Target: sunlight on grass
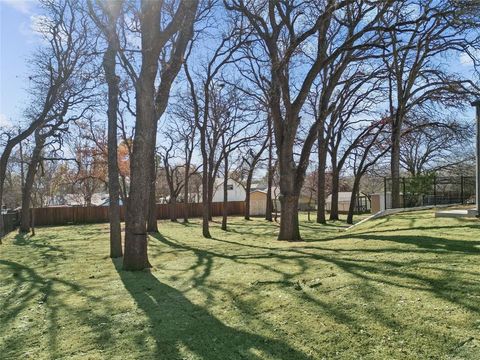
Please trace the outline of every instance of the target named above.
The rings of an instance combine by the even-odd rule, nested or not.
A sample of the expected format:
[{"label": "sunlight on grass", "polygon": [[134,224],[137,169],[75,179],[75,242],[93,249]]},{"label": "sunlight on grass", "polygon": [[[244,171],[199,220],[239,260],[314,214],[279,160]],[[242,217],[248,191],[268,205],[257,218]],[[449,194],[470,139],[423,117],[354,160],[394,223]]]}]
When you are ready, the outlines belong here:
[{"label": "sunlight on grass", "polygon": [[121,262],[108,259],[108,227],[103,225],[39,228],[34,238],[10,234],[0,247],[0,353],[2,359],[34,358],[104,359],[302,359],[341,358],[404,359],[431,358],[480,359],[480,224],[477,220],[434,219],[432,211],[401,214],[368,222],[346,232],[342,221],[323,226],[308,221],[302,216],[301,230],[304,241],[297,243],[275,241],[278,226],[259,219],[247,220],[231,218],[228,232],[221,231],[218,220],[212,223],[212,239],[203,239],[198,219],[189,224],[159,222],[160,234],[150,237],[149,252],[153,270],[136,273],[121,271]]}]

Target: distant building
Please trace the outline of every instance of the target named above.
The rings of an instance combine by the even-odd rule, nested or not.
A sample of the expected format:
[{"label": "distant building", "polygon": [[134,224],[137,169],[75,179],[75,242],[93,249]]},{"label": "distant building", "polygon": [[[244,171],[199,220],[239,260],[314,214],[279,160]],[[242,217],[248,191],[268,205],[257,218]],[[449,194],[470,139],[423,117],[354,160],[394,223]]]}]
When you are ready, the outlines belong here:
[{"label": "distant building", "polygon": [[[347,213],[349,210],[351,200],[352,192],[338,192],[338,211],[341,213]],[[364,194],[357,198],[357,203],[355,211],[358,212],[366,212],[370,211],[371,206],[369,201]],[[330,194],[326,199],[325,203],[325,207],[326,211],[330,211],[332,203],[332,195]]]},{"label": "distant building", "polygon": [[[250,192],[250,214],[253,216],[257,215],[258,216],[267,214],[266,213],[267,189],[256,189]],[[280,195],[280,189],[277,187],[272,187],[271,192],[272,193],[273,211],[278,210],[276,211],[281,212],[281,206],[279,197]],[[305,196],[300,196],[299,200],[298,209],[302,211],[305,211],[314,206],[314,200],[310,205],[310,199]]]},{"label": "distant building", "polygon": [[[50,197],[46,200],[46,207],[63,206],[86,206],[86,202],[83,194],[66,194],[62,195],[58,195]],[[94,193],[91,197],[91,206],[109,206],[109,193]],[[122,205],[121,199],[119,204]]]},{"label": "distant building", "polygon": [[266,190],[254,189],[250,194],[250,215],[254,216],[258,216],[265,215],[266,213],[266,201],[267,197],[266,195],[267,191]]},{"label": "distant building", "polygon": [[[338,195],[338,208],[339,212],[348,212],[350,204],[350,201],[352,193],[350,192],[339,192]],[[326,211],[330,211],[331,210],[332,202],[332,194],[330,194],[326,199],[325,203],[325,207]]]},{"label": "distant building", "polygon": [[[237,181],[232,179],[228,179],[227,184],[227,201],[245,201],[246,193],[245,188]],[[214,194],[213,192],[212,202],[223,202],[224,200],[223,186],[224,182],[222,178],[216,178],[214,185]]]}]

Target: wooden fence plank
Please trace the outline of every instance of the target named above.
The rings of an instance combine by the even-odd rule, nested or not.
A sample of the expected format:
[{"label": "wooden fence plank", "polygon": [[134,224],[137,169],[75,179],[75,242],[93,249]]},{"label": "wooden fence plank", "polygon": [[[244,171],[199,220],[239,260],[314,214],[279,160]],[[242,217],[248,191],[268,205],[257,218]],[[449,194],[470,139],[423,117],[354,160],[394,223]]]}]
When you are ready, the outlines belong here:
[{"label": "wooden fence plank", "polygon": [[[35,225],[41,226],[52,225],[82,224],[95,223],[106,223],[109,219],[109,211],[108,206],[88,207],[62,207],[56,207],[36,208],[34,217]],[[170,211],[175,211],[178,218],[182,218],[184,213],[184,203],[179,203],[174,206],[167,204],[157,204],[157,219],[170,219]],[[245,210],[245,205],[244,201],[228,202],[228,215],[243,215]],[[190,203],[188,206],[189,217],[194,218],[202,217],[203,212],[203,208],[201,203]],[[212,216],[221,216],[223,211],[223,202],[211,203],[211,208]],[[120,206],[121,220],[124,221],[125,217],[125,206]]]}]

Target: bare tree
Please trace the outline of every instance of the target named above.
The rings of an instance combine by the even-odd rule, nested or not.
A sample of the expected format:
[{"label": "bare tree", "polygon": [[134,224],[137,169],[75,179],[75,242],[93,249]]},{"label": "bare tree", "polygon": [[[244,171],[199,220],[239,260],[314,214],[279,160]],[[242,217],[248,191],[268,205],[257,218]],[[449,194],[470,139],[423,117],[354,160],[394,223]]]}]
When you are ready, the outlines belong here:
[{"label": "bare tree", "polygon": [[188,211],[190,198],[189,200],[189,181],[191,176],[196,173],[198,169],[194,166],[192,166],[192,161],[195,150],[199,143],[197,133],[196,118],[195,113],[196,109],[191,96],[188,94],[179,94],[177,97],[177,103],[172,108],[172,117],[168,131],[168,136],[176,145],[183,154],[184,168],[184,185],[183,204],[184,202],[183,221],[188,224],[189,215]]},{"label": "bare tree", "polygon": [[177,200],[181,192],[185,185],[185,179],[182,173],[183,165],[177,164],[173,164],[172,161],[174,161],[176,156],[175,152],[176,148],[174,140],[171,138],[169,138],[170,144],[162,147],[162,156],[163,169],[169,190],[170,218],[172,222],[177,222],[177,215],[176,208]]},{"label": "bare tree", "polygon": [[[270,142],[270,139],[266,133],[259,132],[254,140],[257,142],[256,148],[253,143],[247,143],[248,149],[243,157],[243,161],[247,167],[247,172],[245,188],[246,195],[245,200],[245,213],[244,217],[246,220],[250,220],[250,195],[254,172],[259,162],[263,160],[262,157]],[[270,217],[271,215],[271,207],[270,209]],[[267,123],[267,130],[268,128],[268,120]]]},{"label": "bare tree", "polygon": [[356,64],[351,70],[345,73],[346,78],[338,92],[333,110],[329,119],[330,122],[329,127],[330,134],[328,142],[328,150],[331,162],[332,178],[332,186],[330,216],[330,220],[339,220],[338,205],[338,197],[341,172],[351,152],[365,139],[365,135],[371,131],[371,125],[366,125],[365,117],[373,114],[373,110],[383,99],[381,85],[384,79],[381,70],[373,69],[365,64]]},{"label": "bare tree", "polygon": [[156,142],[157,125],[167,106],[171,87],[181,67],[184,54],[188,44],[193,34],[193,27],[199,2],[198,0],[181,0],[177,6],[170,2],[147,1],[143,0],[138,16],[141,32],[141,68],[138,76],[133,73],[131,64],[125,62],[126,68],[134,78],[136,93],[136,119],[132,153],[130,162],[131,168],[130,194],[128,200],[126,218],[125,251],[123,266],[125,270],[141,270],[150,266],[147,253],[147,230],[146,226],[148,202],[154,180],[152,176],[152,171]]},{"label": "bare tree", "polygon": [[[278,240],[301,241],[298,223],[298,201],[308,165],[310,153],[318,134],[319,122],[314,120],[310,125],[300,147],[298,156],[294,155],[299,126],[302,121],[302,111],[309,92],[316,78],[330,68],[334,68],[322,89],[322,118],[326,117],[331,95],[347,65],[351,62],[365,56],[365,52],[368,47],[378,44],[379,40],[375,32],[378,28],[380,20],[390,6],[390,1],[349,1],[343,2],[329,1],[323,2],[286,0],[271,2],[246,2],[239,0],[225,1],[227,8],[243,16],[250,25],[256,40],[258,56],[268,56],[271,85],[269,100],[269,110],[272,118],[279,165],[280,181],[281,222]],[[291,71],[299,62],[306,71],[291,77]]]},{"label": "bare tree", "polygon": [[[462,155],[465,148],[468,148],[468,142],[473,144],[472,135],[474,132],[471,126],[459,123],[457,120],[449,119],[439,122],[433,122],[420,116],[410,126],[412,131],[404,131],[401,144],[400,153],[400,161],[401,167],[414,177],[432,170],[438,170],[456,163],[460,163],[469,159],[471,155],[466,152]],[[415,113],[413,111],[408,117],[406,122],[410,123],[408,118],[415,117]]]},{"label": "bare tree", "polygon": [[[5,139],[3,151],[0,158],[0,203],[2,203],[5,174],[9,157],[14,147],[31,135],[40,126],[49,120],[52,111],[70,87],[70,81],[73,75],[88,61],[85,54],[89,52],[90,45],[86,35],[87,29],[87,19],[80,13],[77,3],[70,0],[55,1],[42,1],[41,6],[46,15],[38,30],[44,39],[46,44],[39,49],[32,58],[33,73],[29,77],[31,86],[30,91],[34,100],[30,108],[26,110],[26,117],[29,121],[29,125],[17,134],[8,133],[2,133],[1,137]],[[3,232],[3,220],[0,216],[0,238]]]},{"label": "bare tree", "polygon": [[[436,106],[450,106],[460,108],[468,103],[468,95],[475,86],[472,82],[450,71],[443,61],[444,55],[456,56],[461,52],[474,56],[474,50],[480,47],[480,37],[473,32],[466,33],[478,26],[478,15],[472,16],[475,12],[480,14],[480,5],[471,3],[469,10],[462,2],[448,1],[439,3],[433,0],[405,1],[396,1],[392,9],[383,19],[388,28],[383,35],[385,45],[384,56],[384,64],[389,73],[390,97],[390,115],[392,122],[391,176],[392,180],[392,204],[394,208],[400,206],[400,161],[401,141],[405,119],[412,109]],[[397,26],[390,25],[397,22]]]},{"label": "bare tree", "polygon": [[382,120],[372,122],[368,127],[368,131],[362,134],[361,139],[355,147],[349,154],[352,165],[354,177],[354,181],[352,189],[347,219],[347,224],[353,224],[353,217],[358,197],[361,181],[366,172],[388,153],[390,151],[391,147],[389,140],[390,135],[388,131],[390,120],[389,118],[383,118]]},{"label": "bare tree", "polygon": [[[204,237],[210,238],[209,224],[210,216],[210,205],[213,194],[214,181],[224,157],[224,151],[218,152],[222,134],[231,127],[227,124],[232,120],[230,108],[221,93],[226,84],[218,79],[224,66],[235,62],[234,55],[244,41],[243,29],[233,29],[228,35],[224,36],[209,58],[201,74],[196,74],[198,78],[198,85],[195,81],[187,60],[184,66],[193,105],[195,122],[200,136],[200,147],[202,158],[202,197],[203,209],[202,232]],[[230,96],[229,101],[238,101],[238,96]],[[235,88],[230,87],[229,93],[236,95]],[[232,144],[227,144],[231,148]]]},{"label": "bare tree", "polygon": [[115,258],[123,256],[121,233],[119,196],[120,192],[119,174],[117,152],[118,147],[117,134],[117,114],[119,110],[119,78],[116,73],[116,60],[120,47],[117,31],[117,24],[121,14],[123,5],[123,1],[108,1],[104,2],[97,0],[95,3],[98,9],[95,9],[92,0],[88,0],[88,5],[90,14],[98,28],[102,33],[107,45],[103,57],[102,64],[108,89],[108,106],[107,110],[108,124],[108,178],[109,200],[110,242],[110,257]]},{"label": "bare tree", "polygon": [[[83,76],[84,82],[73,90],[68,96],[64,96],[60,109],[51,114],[51,119],[35,131],[35,144],[29,161],[24,185],[22,193],[22,208],[20,228],[20,233],[26,233],[30,231],[31,218],[29,209],[31,204],[32,192],[37,170],[44,160],[55,161],[66,160],[56,155],[61,149],[63,142],[63,138],[69,130],[69,124],[83,118],[91,109],[90,99],[91,95],[89,82],[85,76]],[[51,156],[47,159],[44,153],[49,146],[51,149]],[[78,114],[67,116],[67,114],[70,111]],[[83,107],[83,109],[77,109],[77,107]]]}]

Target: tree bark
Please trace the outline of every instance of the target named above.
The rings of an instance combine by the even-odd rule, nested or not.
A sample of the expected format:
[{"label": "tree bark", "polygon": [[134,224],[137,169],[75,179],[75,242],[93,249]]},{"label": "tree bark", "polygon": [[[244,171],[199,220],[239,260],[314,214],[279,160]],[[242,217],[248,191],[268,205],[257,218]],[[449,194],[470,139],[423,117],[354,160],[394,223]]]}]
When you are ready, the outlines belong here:
[{"label": "tree bark", "polygon": [[266,205],[266,209],[265,220],[272,222],[273,220],[272,216],[273,208],[272,194],[273,178],[273,136],[271,127],[271,123],[270,121],[269,130],[269,138],[270,136],[269,145],[268,170],[267,179],[267,184]]},{"label": "tree bark", "polygon": [[190,165],[188,162],[186,165],[184,183],[184,197],[183,201],[184,205],[183,212],[183,221],[184,223],[188,223],[189,215],[188,209],[189,205],[189,198],[188,200],[189,194],[189,179],[190,173],[189,175],[190,168],[189,170]]},{"label": "tree bark", "polygon": [[155,125],[157,120],[155,112],[155,80],[158,68],[158,55],[155,49],[153,33],[160,22],[160,12],[157,4],[144,2],[142,6],[142,66],[136,85],[136,124],[131,161],[131,177],[130,190],[127,207],[126,219],[125,252],[123,266],[124,270],[141,270],[150,266],[147,253],[147,231],[146,227],[148,202],[151,184],[151,169],[148,165],[154,162],[153,151],[155,147],[154,138]]},{"label": "tree bark", "polygon": [[222,218],[222,222],[221,229],[225,231],[227,230],[227,226],[228,206],[228,157],[229,156],[225,155],[225,167],[226,169],[224,174],[223,191],[223,197]]},{"label": "tree bark", "polygon": [[[182,0],[179,5],[170,23],[160,32],[159,27],[162,22],[162,12],[167,11],[163,7],[163,2],[151,1],[142,1],[140,19],[142,52],[141,50],[142,63],[140,73],[136,81],[136,125],[130,166],[131,174],[130,194],[128,200],[126,221],[125,252],[123,266],[124,270],[141,270],[150,266],[147,253],[146,213],[151,179],[151,168],[147,164],[153,164],[154,157],[157,123],[165,111],[167,105],[172,84],[180,69],[187,45],[193,34],[193,26],[198,5],[198,0]],[[167,64],[162,68],[160,84],[156,90],[156,83],[160,54],[167,44],[168,40],[175,37],[175,48]]]},{"label": "tree bark", "polygon": [[45,140],[41,136],[37,134],[35,146],[33,150],[31,159],[28,168],[24,186],[22,194],[22,200],[21,221],[19,231],[21,233],[26,233],[30,232],[31,222],[31,214],[30,209],[32,190],[37,170]]},{"label": "tree bark", "polygon": [[[157,172],[156,170],[155,151],[153,151],[152,157],[154,158],[153,163],[149,164],[150,172],[150,179],[151,177],[150,183],[149,192],[148,207],[148,211],[147,232],[152,233],[159,233],[158,227],[157,216],[156,193],[156,176]],[[155,126],[154,144],[156,141],[156,132],[157,126]],[[156,148],[154,146],[153,150]]]},{"label": "tree bark", "polygon": [[325,201],[325,187],[326,175],[325,177],[327,155],[326,142],[323,136],[323,127],[320,127],[319,131],[318,140],[318,159],[317,190],[317,213],[316,222],[322,224],[326,224]]},{"label": "tree bark", "polygon": [[347,218],[347,224],[353,224],[353,219],[355,208],[355,204],[357,200],[357,194],[359,190],[360,185],[360,181],[362,176],[361,172],[355,176],[355,177],[353,186],[352,191],[349,208]]},{"label": "tree bark", "polygon": [[[250,220],[250,194],[254,168],[252,167],[249,171],[247,178],[245,190],[246,190],[245,201],[245,220]],[[271,217],[271,212],[270,215]]]},{"label": "tree bark", "polygon": [[203,237],[208,238],[212,238],[209,229],[209,215],[210,211],[209,194],[209,175],[208,173],[209,165],[207,149],[206,130],[206,126],[205,121],[200,129],[200,133],[201,137],[200,141],[202,157],[202,164],[203,168],[202,173],[202,205],[203,209],[202,220],[202,233]]},{"label": "tree bark", "polygon": [[272,222],[273,220],[272,216],[273,208],[272,196],[273,176],[273,121],[270,116],[268,119],[268,158],[267,181],[266,205],[266,209],[265,220]]},{"label": "tree bark", "polygon": [[171,195],[169,209],[170,209],[169,214],[170,212],[170,218],[171,222],[177,222],[177,218],[176,209],[177,200],[175,195]]},{"label": "tree bark", "polygon": [[329,219],[332,220],[339,220],[338,206],[339,190],[339,175],[340,177],[339,169],[338,169],[336,165],[332,166],[332,183],[331,204],[330,215]]},{"label": "tree bark", "polygon": [[115,258],[122,257],[123,253],[122,246],[119,197],[120,191],[118,161],[117,120],[119,89],[119,84],[120,80],[116,73],[116,58],[118,50],[118,45],[116,35],[116,25],[119,14],[119,11],[114,14],[112,13],[108,14],[107,36],[108,46],[103,58],[103,67],[108,88],[108,107],[107,111],[108,123],[108,178],[109,200],[110,243],[110,257]]},{"label": "tree bark", "polygon": [[[28,128],[18,135],[8,140],[0,157],[0,209],[3,205],[3,196],[4,186],[6,175],[7,166],[9,158],[14,147],[33,133],[43,122],[43,118],[40,120],[36,120],[30,124]],[[5,229],[4,225],[3,216],[0,216],[0,242],[1,244],[1,239],[5,234]]]},{"label": "tree bark", "polygon": [[212,221],[213,217],[211,207],[211,205],[213,201],[214,186],[215,184],[216,176],[209,176],[208,185],[208,217],[209,221]]},{"label": "tree bark", "polygon": [[281,194],[280,197],[281,209],[280,230],[278,240],[298,241],[302,241],[299,230],[298,211],[298,204],[299,196],[292,194]]},{"label": "tree bark", "polygon": [[392,208],[401,208],[400,185],[400,151],[401,129],[398,120],[392,125],[391,158],[391,175],[392,187],[391,192]]},{"label": "tree bark", "polygon": [[287,144],[287,148],[281,149],[283,148],[277,149],[279,162],[280,182],[280,195],[279,197],[281,206],[280,231],[278,236],[278,240],[301,241],[301,238],[299,230],[298,211],[298,203],[301,186],[301,182],[297,179],[297,169],[294,165],[293,156],[293,148],[289,149]]},{"label": "tree bark", "polygon": [[211,235],[209,231],[209,218],[210,208],[208,192],[208,187],[209,189],[208,183],[209,183],[208,179],[208,175],[206,170],[205,160],[204,163],[204,170],[202,176],[202,205],[203,209],[202,220],[202,233],[203,237],[207,238],[211,238]]}]

